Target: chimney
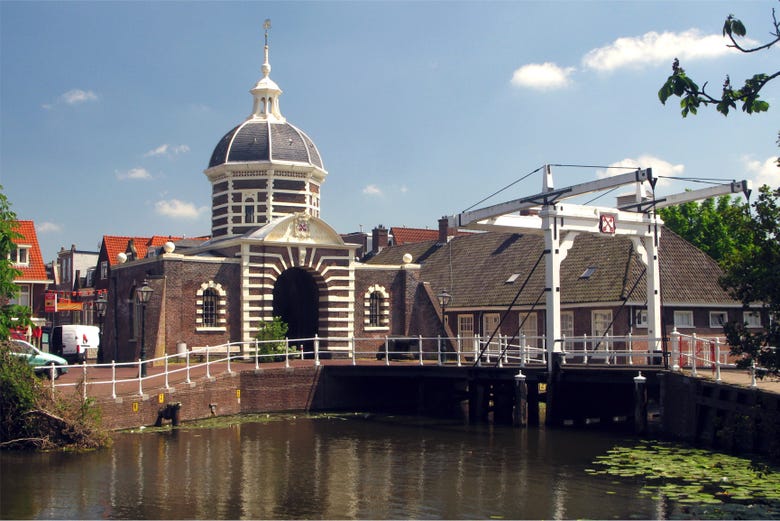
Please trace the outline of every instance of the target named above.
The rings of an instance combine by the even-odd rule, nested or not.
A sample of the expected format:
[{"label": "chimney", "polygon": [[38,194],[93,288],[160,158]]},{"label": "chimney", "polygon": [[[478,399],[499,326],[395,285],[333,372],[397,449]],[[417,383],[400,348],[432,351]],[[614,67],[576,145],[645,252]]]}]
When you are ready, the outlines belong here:
[{"label": "chimney", "polygon": [[449,229],[448,222],[448,217],[441,217],[438,222],[439,227],[438,240],[438,244],[442,245],[448,242]]},{"label": "chimney", "polygon": [[372,250],[375,254],[380,252],[388,246],[388,231],[383,225],[379,225],[372,230]]}]

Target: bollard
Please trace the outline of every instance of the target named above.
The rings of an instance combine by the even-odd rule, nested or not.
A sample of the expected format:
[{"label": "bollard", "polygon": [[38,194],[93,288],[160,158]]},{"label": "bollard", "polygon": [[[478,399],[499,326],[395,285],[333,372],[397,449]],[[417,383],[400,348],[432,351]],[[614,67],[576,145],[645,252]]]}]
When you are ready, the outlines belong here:
[{"label": "bollard", "polygon": [[528,391],[526,377],[521,370],[514,376],[515,388],[515,406],[513,412],[513,425],[520,427],[526,427],[528,424]]},{"label": "bollard", "polygon": [[647,430],[647,400],[646,377],[644,377],[640,371],[637,377],[633,377],[634,385],[634,429],[636,434],[644,434]]},{"label": "bollard", "polygon": [[163,419],[171,420],[173,428],[179,426],[180,420],[180,410],[182,405],[181,402],[170,402],[158,410],[158,415],[155,424],[156,427],[161,427]]}]

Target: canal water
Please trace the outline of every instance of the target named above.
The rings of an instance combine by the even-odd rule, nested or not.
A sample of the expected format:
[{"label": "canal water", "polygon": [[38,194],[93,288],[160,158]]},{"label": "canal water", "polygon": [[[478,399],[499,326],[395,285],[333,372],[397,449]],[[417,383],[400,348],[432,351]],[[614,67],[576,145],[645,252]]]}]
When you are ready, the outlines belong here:
[{"label": "canal water", "polygon": [[636,443],[634,439],[594,431],[504,427],[422,419],[359,415],[331,416],[284,416],[260,417],[256,421],[198,429],[154,430],[117,434],[112,448],[84,454],[58,453],[0,453],[1,515],[3,519],[404,519],[564,519],[580,518],[655,519],[669,517],[669,504],[639,494],[639,482],[587,474],[594,459],[616,445]]}]

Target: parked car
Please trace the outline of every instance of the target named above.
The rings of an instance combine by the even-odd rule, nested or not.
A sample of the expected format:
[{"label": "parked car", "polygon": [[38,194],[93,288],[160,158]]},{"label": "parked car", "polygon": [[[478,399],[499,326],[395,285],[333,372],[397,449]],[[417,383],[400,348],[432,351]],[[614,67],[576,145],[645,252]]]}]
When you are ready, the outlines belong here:
[{"label": "parked car", "polygon": [[36,373],[51,378],[52,376],[52,366],[56,366],[53,375],[54,379],[67,372],[67,361],[63,358],[40,350],[26,341],[18,339],[11,339],[11,351],[14,355],[27,358],[28,363],[32,366]]}]

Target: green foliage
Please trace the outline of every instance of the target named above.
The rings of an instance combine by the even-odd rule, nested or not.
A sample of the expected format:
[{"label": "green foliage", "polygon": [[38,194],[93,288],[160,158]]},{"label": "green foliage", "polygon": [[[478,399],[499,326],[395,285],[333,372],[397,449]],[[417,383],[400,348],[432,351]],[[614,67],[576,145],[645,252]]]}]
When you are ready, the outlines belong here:
[{"label": "green foliage", "polygon": [[7,303],[18,295],[19,288],[13,281],[22,273],[15,268],[10,258],[11,253],[16,249],[15,241],[21,237],[16,230],[18,224],[15,213],[11,209],[10,204],[0,185],[0,340],[5,340],[9,338],[10,330],[15,327],[26,327],[29,323],[30,309],[26,307]]},{"label": "green foliage", "polygon": [[41,391],[41,386],[31,366],[22,358],[11,354],[8,342],[1,342],[0,347],[0,441],[5,441],[16,438],[30,437],[31,427],[30,422],[26,419],[28,413],[36,408],[38,397]]},{"label": "green foliage", "polygon": [[780,268],[780,188],[773,189],[764,184],[760,189],[758,198],[753,204],[754,215],[745,232],[750,245],[739,250],[725,261],[726,272],[721,281],[722,286],[745,305],[761,305],[766,318],[772,317],[771,323],[765,323],[764,328],[758,331],[749,330],[743,323],[730,323],[725,325],[725,331],[732,348],[732,353],[744,356],[740,364],[746,367],[753,362],[775,374],[780,373]]},{"label": "green foliage", "polygon": [[667,227],[706,253],[716,261],[722,263],[736,255],[742,249],[751,247],[751,220],[748,204],[727,195],[716,198],[709,198],[700,203],[690,202],[664,208],[658,212]]},{"label": "green foliage", "polygon": [[[713,97],[705,91],[707,83],[700,88],[696,82],[691,79],[680,65],[679,60],[675,58],[672,68],[672,73],[667,79],[658,92],[659,99],[663,105],[670,97],[675,96],[680,98],[681,115],[685,118],[689,113],[696,115],[700,106],[715,105],[717,111],[726,116],[740,104],[743,111],[749,114],[764,112],[769,109],[769,104],[759,97],[760,92],[767,83],[780,76],[780,71],[769,74],[759,73],[745,80],[741,88],[733,88],[730,77],[726,76],[720,97]],[[743,48],[736,38],[746,37],[747,31],[743,23],[732,15],[727,16],[723,29],[723,36],[728,38],[732,42],[729,46],[737,49],[744,53],[749,53],[769,48],[780,41],[780,28],[773,8],[773,29],[771,33],[774,39],[765,44],[755,48]]]},{"label": "green foliage", "polygon": [[[275,316],[272,321],[268,321],[261,324],[255,337],[261,342],[258,347],[258,350],[261,355],[277,355],[284,354],[286,349],[286,337],[289,327],[280,317]],[[279,342],[274,342],[275,339]]]}]

